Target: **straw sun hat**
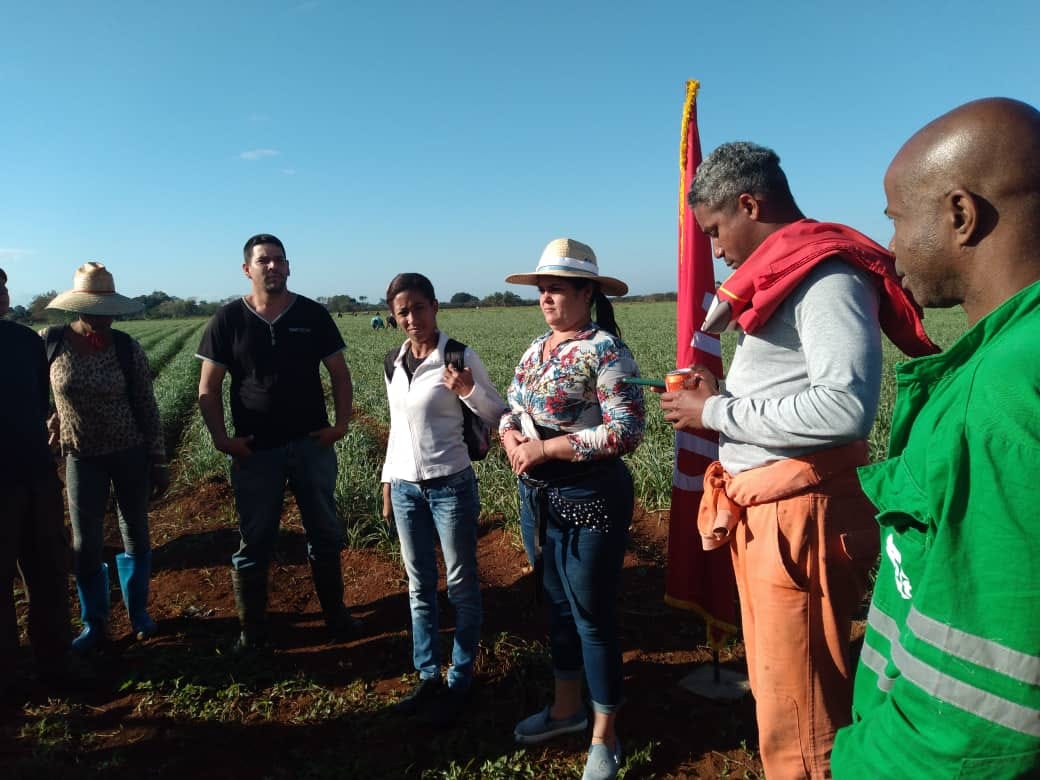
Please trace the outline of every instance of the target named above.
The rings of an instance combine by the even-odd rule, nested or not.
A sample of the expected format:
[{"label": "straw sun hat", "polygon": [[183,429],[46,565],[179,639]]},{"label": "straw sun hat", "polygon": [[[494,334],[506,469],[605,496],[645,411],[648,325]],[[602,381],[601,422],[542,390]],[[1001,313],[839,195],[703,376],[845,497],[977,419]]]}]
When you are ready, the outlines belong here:
[{"label": "straw sun hat", "polygon": [[625,295],[628,291],[628,284],[618,279],[600,275],[594,250],[587,245],[570,238],[558,238],[548,244],[542,254],[537,267],[532,273],[513,274],[505,278],[506,283],[529,285],[538,285],[538,276],[555,276],[589,280],[598,282],[603,293],[607,295]]},{"label": "straw sun hat", "polygon": [[90,261],[81,266],[74,272],[73,289],[59,294],[45,308],[62,310],[82,314],[104,316],[116,316],[138,312],[144,307],[142,303],[116,293],[112,274],[101,263]]}]

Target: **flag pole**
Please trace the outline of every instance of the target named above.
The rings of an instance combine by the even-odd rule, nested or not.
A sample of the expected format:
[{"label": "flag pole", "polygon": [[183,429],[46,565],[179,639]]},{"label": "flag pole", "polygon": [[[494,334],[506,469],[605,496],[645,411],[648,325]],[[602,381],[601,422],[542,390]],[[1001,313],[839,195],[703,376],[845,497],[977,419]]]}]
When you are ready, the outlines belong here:
[{"label": "flag pole", "polygon": [[[718,435],[708,431],[676,431],[671,510],[669,516],[668,566],[665,599],[669,605],[697,613],[706,623],[707,643],[712,650],[712,664],[692,672],[680,684],[700,695],[716,699],[736,699],[746,694],[746,677],[721,667],[720,651],[736,633],[736,587],[728,548],[704,551],[696,523],[698,507],[703,490],[703,476],[709,464],[718,458]],[[700,331],[709,303],[715,294],[714,264],[709,239],[698,227],[687,203],[688,192],[701,157],[697,112],[698,81],[692,80],[686,82],[686,95],[683,107],[679,158],[677,331],[676,367],[685,367],[698,362],[722,377],[721,343],[718,336]]]}]

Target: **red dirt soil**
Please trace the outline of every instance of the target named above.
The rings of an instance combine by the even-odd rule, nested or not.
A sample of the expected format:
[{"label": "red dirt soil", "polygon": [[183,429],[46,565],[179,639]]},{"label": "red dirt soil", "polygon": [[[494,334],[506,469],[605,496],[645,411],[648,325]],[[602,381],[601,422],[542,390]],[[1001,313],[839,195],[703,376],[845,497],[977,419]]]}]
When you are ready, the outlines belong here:
[{"label": "red dirt soil", "polygon": [[[437,742],[442,768],[444,751],[457,744],[460,752],[451,756],[461,765],[472,758],[475,745],[482,760],[515,752],[511,736],[514,722],[544,705],[550,679],[531,680],[489,662],[487,648],[504,632],[515,638],[545,642],[545,608],[534,604],[532,576],[524,571],[525,558],[516,537],[493,524],[482,525],[478,553],[485,617],[475,690],[466,714],[451,731],[439,731],[387,717],[365,724],[366,714],[351,714],[344,719],[301,725],[292,707],[278,707],[272,719],[246,716],[239,722],[219,723],[176,718],[141,690],[119,691],[119,682],[132,675],[144,680],[175,677],[178,662],[196,665],[208,658],[228,660],[218,652],[230,642],[237,628],[228,564],[237,542],[230,488],[222,481],[212,481],[156,505],[151,520],[154,567],[150,612],[160,624],[161,635],[142,643],[132,642],[123,605],[114,600],[109,635],[113,639],[90,689],[78,699],[88,704],[80,730],[92,734],[76,759],[90,777],[107,757],[118,757],[119,774],[261,777],[275,771],[292,777],[294,764],[310,754],[327,756],[335,748],[346,758],[356,753],[394,755],[410,742],[419,760],[383,776],[419,776],[423,744]],[[714,703],[679,688],[678,681],[696,666],[710,661],[702,623],[694,616],[663,604],[668,514],[637,512],[624,569],[620,608],[627,701],[617,722],[624,744],[638,748],[654,740],[651,762],[630,772],[629,777],[687,778],[761,775],[755,748],[753,704],[749,696],[735,703]],[[406,581],[401,562],[379,551],[349,550],[343,554],[346,598],[366,624],[361,638],[346,644],[327,643],[306,560],[304,539],[295,505],[288,500],[278,555],[271,569],[270,615],[275,654],[266,663],[272,682],[301,674],[339,692],[362,679],[370,695],[388,706],[413,685]],[[26,719],[21,706],[0,705],[0,774],[10,778],[5,763],[26,759],[31,749],[16,734]],[[581,757],[587,746],[587,735],[573,735],[549,747],[528,748],[531,758]],[[741,645],[723,654],[723,665],[744,671]],[[443,598],[442,621],[449,632],[454,613]],[[47,693],[35,688],[28,693],[33,704],[46,703]],[[164,669],[156,671],[149,658],[164,652]]]}]

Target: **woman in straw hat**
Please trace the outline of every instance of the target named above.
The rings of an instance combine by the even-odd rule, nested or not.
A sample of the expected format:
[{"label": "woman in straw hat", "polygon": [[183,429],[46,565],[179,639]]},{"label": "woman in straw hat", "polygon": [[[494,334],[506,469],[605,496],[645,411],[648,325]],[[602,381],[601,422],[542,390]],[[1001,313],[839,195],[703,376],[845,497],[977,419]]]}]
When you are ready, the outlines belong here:
[{"label": "woman in straw hat", "polygon": [[73,642],[73,650],[84,654],[104,641],[109,608],[108,566],[103,562],[103,522],[111,485],[115,490],[124,552],[116,556],[118,577],[134,634],[140,639],[156,634],[157,626],[147,613],[151,558],[147,515],[149,498],[157,498],[167,489],[169,481],[159,417],[147,357],[137,341],[111,327],[114,317],[139,311],[143,305],[115,292],[113,276],[101,263],[89,262],[76,269],[73,289],[58,295],[47,307],[80,315],[70,324],[40,331],[46,342],[62,452],[66,457],[66,482],[73,533],[76,578],[84,629]]},{"label": "woman in straw hat", "polygon": [[615,731],[616,712],[621,701],[622,663],[617,624],[618,587],[634,504],[632,478],[621,456],[634,450],[644,436],[644,401],[641,388],[623,381],[639,374],[635,360],[621,338],[607,295],[624,295],[628,289],[624,281],[600,275],[593,249],[573,239],[555,239],[546,247],[534,272],[507,276],[506,282],[538,286],[540,306],[550,330],[533,341],[519,362],[507,398],[509,407],[500,424],[501,438],[513,470],[519,477],[522,534],[528,558],[541,578],[549,604],[551,644],[555,680],[553,704],[517,724],[514,737],[522,744],[537,744],[558,735],[586,730],[587,718],[581,695],[583,670],[592,700],[593,720],[592,740],[584,775],[585,780],[616,777],[622,753]]}]

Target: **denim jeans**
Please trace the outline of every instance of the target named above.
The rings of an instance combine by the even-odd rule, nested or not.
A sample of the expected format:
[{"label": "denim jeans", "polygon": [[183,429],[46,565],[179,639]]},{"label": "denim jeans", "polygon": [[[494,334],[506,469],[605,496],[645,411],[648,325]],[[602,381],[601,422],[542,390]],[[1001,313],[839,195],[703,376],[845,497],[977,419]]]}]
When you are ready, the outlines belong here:
[{"label": "denim jeans", "polygon": [[[555,676],[560,679],[579,679],[584,669],[594,710],[603,713],[613,713],[621,702],[622,660],[618,634],[617,604],[620,579],[634,504],[633,483],[628,469],[620,460],[606,471],[572,484],[547,488],[546,508],[548,513],[545,544],[541,552],[543,560],[543,583],[550,612],[550,640]],[[521,481],[522,531],[529,558],[536,547],[535,510],[535,492]]]},{"label": "denim jeans", "polygon": [[438,575],[435,544],[439,538],[445,562],[448,596],[456,611],[456,625],[451,664],[447,676],[448,686],[465,689],[471,683],[482,618],[482,609],[476,560],[477,528],[480,506],[476,479],[472,467],[455,474],[418,483],[396,480],[391,482],[391,498],[403,557],[409,580],[409,600],[412,623],[413,655],[414,666],[424,680],[440,676],[439,626],[437,597]]},{"label": "denim jeans", "polygon": [[74,562],[75,574],[88,576],[96,573],[102,564],[104,535],[103,522],[109,499],[111,485],[115,490],[119,527],[125,552],[132,556],[144,556],[150,551],[148,520],[148,505],[150,490],[150,466],[144,445],[103,455],[82,457],[71,453],[66,457],[66,483],[73,536]]},{"label": "denim jeans", "polygon": [[337,560],[345,545],[343,529],[336,512],[334,495],[337,472],[337,459],[332,447],[323,447],[309,437],[302,437],[280,447],[256,450],[250,456],[234,461],[230,472],[239,522],[240,546],[232,558],[232,567],[237,570],[268,567],[277,541],[286,483],[296,497],[307,541],[308,557],[313,561]]}]

